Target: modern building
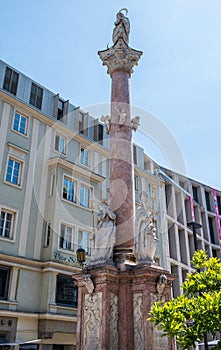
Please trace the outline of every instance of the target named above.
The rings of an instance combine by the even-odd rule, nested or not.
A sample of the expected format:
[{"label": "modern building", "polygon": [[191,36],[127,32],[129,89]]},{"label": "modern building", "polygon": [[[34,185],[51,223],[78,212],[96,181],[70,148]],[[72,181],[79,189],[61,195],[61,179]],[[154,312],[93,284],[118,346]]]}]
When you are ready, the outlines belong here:
[{"label": "modern building", "polygon": [[[4,62],[0,60],[0,252],[0,342],[6,346],[12,345],[23,350],[33,349],[74,350],[76,341],[77,304],[78,292],[71,275],[80,268],[76,260],[76,250],[80,247],[84,248],[89,263],[94,240],[97,205],[101,199],[109,197],[109,139],[103,124],[78,107],[42,86]],[[221,192],[183,176],[162,168],[147,156],[141,147],[134,145],[134,152],[136,205],[140,206],[142,193],[146,193],[147,206],[156,219],[158,243],[155,258],[156,263],[177,275],[173,288],[173,295],[180,294],[180,286],[191,266],[190,261],[194,251],[194,238],[192,228],[187,224],[195,221],[203,226],[197,230],[198,247],[208,250],[209,256],[220,256],[219,234],[220,230]]]}]

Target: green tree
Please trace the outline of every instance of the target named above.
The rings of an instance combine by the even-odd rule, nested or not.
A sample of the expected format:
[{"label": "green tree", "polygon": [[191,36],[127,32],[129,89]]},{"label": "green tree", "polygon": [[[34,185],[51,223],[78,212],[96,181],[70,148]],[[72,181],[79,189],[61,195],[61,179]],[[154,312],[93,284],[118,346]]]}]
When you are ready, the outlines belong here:
[{"label": "green tree", "polygon": [[[191,263],[196,270],[193,274],[187,274],[187,277],[182,286],[183,294],[165,303],[157,302],[153,305],[150,311],[148,320],[164,331],[164,335],[172,337],[176,337],[177,344],[183,349],[188,350],[193,346],[195,348],[195,342],[201,342],[206,332],[210,332],[214,336],[217,331],[221,332],[221,263],[219,258],[208,258],[204,251],[200,250],[195,252]],[[214,349],[221,349],[221,345],[219,343]]]}]

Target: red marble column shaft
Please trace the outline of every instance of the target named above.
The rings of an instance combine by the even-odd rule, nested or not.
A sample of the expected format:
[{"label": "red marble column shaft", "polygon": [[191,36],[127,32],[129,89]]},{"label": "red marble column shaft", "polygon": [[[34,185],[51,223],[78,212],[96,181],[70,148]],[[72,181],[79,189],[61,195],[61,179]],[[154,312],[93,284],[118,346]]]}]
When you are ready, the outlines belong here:
[{"label": "red marble column shaft", "polygon": [[[134,187],[133,153],[132,150],[132,131],[130,119],[130,103],[129,80],[130,76],[129,72],[122,70],[117,70],[112,73],[111,114],[110,143],[110,196],[111,206],[117,215],[116,248],[132,248],[134,243],[134,232],[135,226],[134,222],[135,212]],[[126,120],[124,124],[120,125],[119,122],[120,118],[118,113],[124,113],[126,116]]]}]

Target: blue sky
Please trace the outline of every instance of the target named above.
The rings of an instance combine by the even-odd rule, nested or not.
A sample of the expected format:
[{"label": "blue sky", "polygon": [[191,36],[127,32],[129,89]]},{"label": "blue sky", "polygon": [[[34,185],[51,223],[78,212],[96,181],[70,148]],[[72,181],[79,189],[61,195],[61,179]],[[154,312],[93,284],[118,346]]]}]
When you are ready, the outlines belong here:
[{"label": "blue sky", "polygon": [[[87,109],[87,106],[110,102],[110,79],[97,54],[98,50],[105,49],[108,43],[112,45],[111,38],[115,16],[118,10],[124,7],[128,8],[131,25],[130,46],[143,51],[143,55],[131,78],[131,103],[159,118],[176,139],[185,161],[187,175],[212,187],[221,188],[220,135],[221,126],[220,109],[221,75],[221,0],[215,0],[117,0],[113,1],[97,0],[92,1],[58,0],[39,0],[35,2],[28,0],[9,0],[1,2],[0,41],[0,58],[20,70],[48,88],[75,104]],[[167,166],[171,165],[156,147],[150,144],[147,136],[138,134],[137,140],[154,160]],[[141,113],[141,131],[142,129],[142,119],[146,115]]]}]

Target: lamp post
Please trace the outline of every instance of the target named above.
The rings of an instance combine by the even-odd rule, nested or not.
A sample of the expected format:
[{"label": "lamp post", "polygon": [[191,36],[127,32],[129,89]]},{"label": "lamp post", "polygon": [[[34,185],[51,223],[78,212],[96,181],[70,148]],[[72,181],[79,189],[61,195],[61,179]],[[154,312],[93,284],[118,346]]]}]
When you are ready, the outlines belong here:
[{"label": "lamp post", "polygon": [[84,249],[80,247],[81,248],[78,248],[76,252],[77,258],[78,263],[81,265],[83,271],[85,260],[85,251]]},{"label": "lamp post", "polygon": [[[194,244],[194,249],[195,251],[198,250],[197,233],[197,231],[196,230],[201,228],[202,226],[202,225],[194,221],[187,223],[187,226],[191,228],[193,232]],[[207,339],[207,333],[205,333],[204,338],[204,346],[205,350],[209,350]],[[197,269],[198,272],[200,272],[200,269]]]}]

